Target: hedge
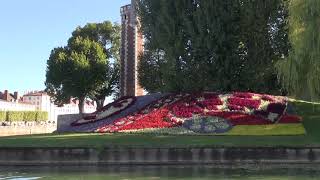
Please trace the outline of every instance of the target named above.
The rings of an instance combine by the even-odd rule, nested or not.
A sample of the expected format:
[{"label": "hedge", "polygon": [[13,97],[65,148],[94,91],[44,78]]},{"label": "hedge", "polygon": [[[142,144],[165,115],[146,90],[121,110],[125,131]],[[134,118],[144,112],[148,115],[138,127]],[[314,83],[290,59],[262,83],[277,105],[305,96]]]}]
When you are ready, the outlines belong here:
[{"label": "hedge", "polygon": [[35,121],[37,116],[37,112],[33,111],[24,111],[23,114],[23,120],[26,121]]},{"label": "hedge", "polygon": [[4,112],[6,111],[0,111],[0,121],[47,121],[48,119],[48,112],[44,111],[10,111]]},{"label": "hedge", "polygon": [[0,121],[6,121],[7,117],[7,113],[4,111],[0,111]]},{"label": "hedge", "polygon": [[47,121],[48,119],[48,112],[46,111],[37,111],[36,120],[37,121]]},{"label": "hedge", "polygon": [[24,119],[23,120],[24,116],[24,111],[7,111],[7,121],[23,121]]}]

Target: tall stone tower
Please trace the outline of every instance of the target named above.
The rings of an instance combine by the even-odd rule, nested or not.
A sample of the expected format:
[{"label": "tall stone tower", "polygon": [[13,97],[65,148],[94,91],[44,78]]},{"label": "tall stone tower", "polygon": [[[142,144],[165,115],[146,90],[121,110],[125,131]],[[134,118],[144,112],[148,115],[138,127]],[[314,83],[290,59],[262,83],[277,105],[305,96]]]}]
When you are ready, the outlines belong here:
[{"label": "tall stone tower", "polygon": [[121,61],[120,84],[120,90],[121,96],[138,96],[143,95],[144,91],[139,84],[137,73],[138,58],[139,54],[143,52],[143,37],[139,30],[139,22],[137,16],[135,5],[135,0],[131,0],[131,4],[121,7],[121,24],[122,28],[121,35],[121,48],[120,53]]}]

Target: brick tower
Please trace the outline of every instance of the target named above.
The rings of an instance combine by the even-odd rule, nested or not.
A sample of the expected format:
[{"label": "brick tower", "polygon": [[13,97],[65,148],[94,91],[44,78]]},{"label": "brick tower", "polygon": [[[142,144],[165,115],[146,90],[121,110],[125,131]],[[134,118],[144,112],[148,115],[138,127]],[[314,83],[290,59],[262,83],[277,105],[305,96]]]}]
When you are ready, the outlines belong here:
[{"label": "brick tower", "polygon": [[138,96],[143,95],[144,91],[140,86],[138,80],[137,72],[138,58],[139,54],[143,52],[143,37],[139,30],[139,24],[136,12],[135,5],[135,0],[131,0],[131,4],[121,7],[121,24],[122,28],[121,33],[121,50],[120,54],[121,60],[120,85],[120,90],[121,96]]}]

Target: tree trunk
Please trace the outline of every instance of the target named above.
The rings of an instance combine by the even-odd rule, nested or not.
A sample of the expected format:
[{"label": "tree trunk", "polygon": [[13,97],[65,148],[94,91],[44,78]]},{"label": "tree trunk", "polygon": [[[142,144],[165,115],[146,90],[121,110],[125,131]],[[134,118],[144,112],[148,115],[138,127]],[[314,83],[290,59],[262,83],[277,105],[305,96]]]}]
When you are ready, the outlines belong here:
[{"label": "tree trunk", "polygon": [[79,114],[83,115],[84,111],[84,106],[85,98],[81,98],[83,97],[79,98],[79,102],[78,106],[79,110]]},{"label": "tree trunk", "polygon": [[105,98],[97,100],[96,101],[97,105],[96,109],[97,111],[102,109],[104,104]]}]

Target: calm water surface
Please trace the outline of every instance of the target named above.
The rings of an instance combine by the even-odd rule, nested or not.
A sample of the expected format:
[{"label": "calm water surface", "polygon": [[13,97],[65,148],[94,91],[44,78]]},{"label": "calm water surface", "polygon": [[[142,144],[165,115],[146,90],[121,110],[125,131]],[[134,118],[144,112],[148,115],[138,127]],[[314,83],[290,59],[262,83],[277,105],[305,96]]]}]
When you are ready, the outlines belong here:
[{"label": "calm water surface", "polygon": [[320,167],[306,168],[261,168],[239,169],[234,169],[218,168],[210,166],[194,166],[190,167],[172,166],[133,166],[131,167],[0,167],[0,180],[32,180],[36,179],[51,180],[140,180],[145,179],[156,180],[160,179],[167,180],[187,180],[191,179],[200,180],[207,180],[211,179],[218,180],[222,179],[231,180],[320,180]]}]

